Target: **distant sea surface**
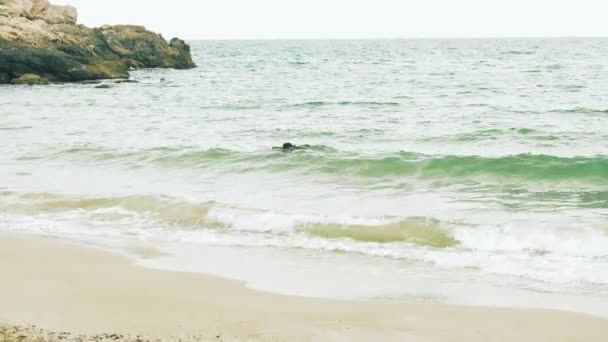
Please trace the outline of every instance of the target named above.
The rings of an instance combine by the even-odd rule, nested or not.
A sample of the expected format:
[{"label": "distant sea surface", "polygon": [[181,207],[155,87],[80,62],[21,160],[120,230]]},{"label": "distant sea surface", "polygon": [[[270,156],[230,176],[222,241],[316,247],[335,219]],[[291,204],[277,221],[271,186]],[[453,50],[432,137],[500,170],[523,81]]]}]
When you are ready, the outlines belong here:
[{"label": "distant sea surface", "polygon": [[[132,72],[132,83],[70,84],[0,87],[0,230],[92,237],[98,236],[210,246],[233,246],[334,253],[414,265],[430,272],[440,269],[515,279],[535,288],[603,292],[608,286],[608,39],[285,41],[224,41],[190,42],[198,68],[191,70],[145,70]],[[284,152],[271,149],[286,142],[311,145],[306,149]]]}]

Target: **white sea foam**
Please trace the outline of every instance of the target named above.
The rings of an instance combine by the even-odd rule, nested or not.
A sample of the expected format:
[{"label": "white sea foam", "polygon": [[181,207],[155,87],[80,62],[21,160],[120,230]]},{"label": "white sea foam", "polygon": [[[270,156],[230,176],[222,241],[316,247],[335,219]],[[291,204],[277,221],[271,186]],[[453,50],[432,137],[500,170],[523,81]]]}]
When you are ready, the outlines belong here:
[{"label": "white sea foam", "polygon": [[[141,197],[89,200],[62,200],[46,195],[44,200],[27,204],[19,209],[20,213],[1,215],[5,227],[16,230],[33,230],[49,233],[135,238],[144,240],[195,243],[207,245],[273,247],[346,252],[385,258],[422,262],[441,267],[475,268],[489,273],[523,277],[532,280],[557,284],[608,285],[608,252],[604,246],[608,245],[608,236],[601,227],[558,227],[551,225],[523,226],[475,226],[417,218],[326,216],[287,213],[230,207],[218,205],[186,203],[174,200]],[[443,245],[427,239],[453,239],[454,243]],[[323,231],[312,233],[306,228],[311,226]]]}]

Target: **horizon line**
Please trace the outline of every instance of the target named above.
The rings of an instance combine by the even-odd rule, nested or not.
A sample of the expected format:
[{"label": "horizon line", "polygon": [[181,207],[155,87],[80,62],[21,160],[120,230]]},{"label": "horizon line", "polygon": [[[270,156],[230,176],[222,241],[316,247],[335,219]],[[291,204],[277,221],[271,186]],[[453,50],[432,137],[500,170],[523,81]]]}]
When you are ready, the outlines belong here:
[{"label": "horizon line", "polygon": [[608,39],[608,35],[600,35],[596,36],[590,35],[573,35],[569,36],[469,36],[456,36],[452,37],[448,36],[409,37],[326,37],[322,38],[308,37],[281,37],[273,38],[269,37],[253,38],[237,38],[233,37],[229,38],[191,38],[180,38],[185,40],[194,41],[299,41],[332,41],[367,40],[466,40],[515,39]]}]

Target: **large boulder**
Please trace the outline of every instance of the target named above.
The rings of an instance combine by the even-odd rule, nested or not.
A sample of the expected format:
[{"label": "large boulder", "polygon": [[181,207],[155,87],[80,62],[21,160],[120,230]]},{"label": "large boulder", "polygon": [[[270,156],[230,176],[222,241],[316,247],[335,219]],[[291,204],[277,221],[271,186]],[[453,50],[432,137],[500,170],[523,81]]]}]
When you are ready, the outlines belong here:
[{"label": "large boulder", "polygon": [[58,24],[62,23],[69,24],[76,24],[77,20],[77,10],[71,6],[59,6],[50,4],[48,0],[5,0],[8,8],[15,15],[24,17],[30,20],[42,20],[50,24]]},{"label": "large boulder", "polygon": [[78,15],[75,7],[69,6],[51,6],[46,9],[43,16],[43,20],[51,24],[76,24]]},{"label": "large boulder", "polygon": [[134,61],[140,64],[135,67],[182,68],[188,68],[193,64],[190,55],[188,46],[184,43],[178,43],[179,39],[174,38],[168,46],[166,41],[161,35],[150,32],[141,26],[125,25],[120,25],[116,26],[103,26],[99,29],[107,45],[111,50],[122,58]]},{"label": "large boulder", "polygon": [[190,54],[190,47],[184,42],[176,38],[169,43],[161,36],[147,30],[143,27],[126,25],[108,26],[93,29],[75,24],[77,16],[76,10],[68,6],[53,6],[45,0],[5,0],[5,6],[0,5],[0,83],[23,83],[21,77],[27,74],[26,80],[32,80],[36,77],[53,82],[64,82],[116,78],[128,78],[128,70],[135,68],[165,68],[186,69],[195,67]]}]

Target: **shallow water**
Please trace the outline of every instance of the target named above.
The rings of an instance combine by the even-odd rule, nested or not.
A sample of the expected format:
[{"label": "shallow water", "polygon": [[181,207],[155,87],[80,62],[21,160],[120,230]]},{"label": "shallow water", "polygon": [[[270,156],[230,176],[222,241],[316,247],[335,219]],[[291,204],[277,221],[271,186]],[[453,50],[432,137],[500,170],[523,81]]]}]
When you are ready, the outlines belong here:
[{"label": "shallow water", "polygon": [[[136,83],[109,83],[111,88],[101,89],[95,84],[71,84],[34,87],[0,87],[0,229],[125,238],[200,245],[239,246],[339,252],[420,265],[430,273],[445,269],[518,280],[518,285],[551,291],[605,292],[608,282],[608,103],[608,39],[526,40],[291,41],[193,42],[193,53],[199,68],[187,71],[145,70],[132,73]],[[287,153],[271,149],[287,141],[312,147]]]}]

